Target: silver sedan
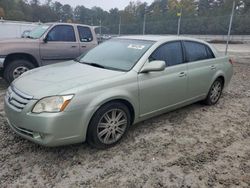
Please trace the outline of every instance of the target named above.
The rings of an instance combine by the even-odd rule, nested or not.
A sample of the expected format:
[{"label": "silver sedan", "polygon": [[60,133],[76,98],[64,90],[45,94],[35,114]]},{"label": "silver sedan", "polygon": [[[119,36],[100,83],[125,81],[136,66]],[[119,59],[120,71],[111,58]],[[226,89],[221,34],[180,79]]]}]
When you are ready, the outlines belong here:
[{"label": "silver sedan", "polygon": [[103,43],[75,60],[34,69],[25,73],[12,83],[7,92],[5,99],[5,111],[10,127],[19,135],[36,143],[47,146],[54,146],[77,143],[87,141],[91,146],[99,148],[107,148],[119,142],[126,132],[129,126],[149,118],[184,106],[199,101],[203,101],[210,106],[217,103],[224,89],[228,84],[232,76],[232,62],[228,57],[222,56],[209,44],[203,41],[183,37],[147,36],[130,36],[111,39]]}]

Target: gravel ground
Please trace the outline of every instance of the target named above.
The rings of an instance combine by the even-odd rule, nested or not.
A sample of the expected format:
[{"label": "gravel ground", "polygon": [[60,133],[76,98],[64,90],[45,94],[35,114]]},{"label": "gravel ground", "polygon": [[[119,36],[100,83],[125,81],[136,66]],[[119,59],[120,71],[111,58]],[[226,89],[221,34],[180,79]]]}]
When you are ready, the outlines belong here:
[{"label": "gravel ground", "polygon": [[213,187],[250,187],[250,63],[250,59],[234,64],[234,74],[231,84],[224,93],[218,104],[210,107],[199,104],[194,104],[170,113],[165,114],[140,123],[131,127],[127,135],[120,144],[107,150],[95,150],[84,144],[53,148],[47,148],[36,145],[19,137],[12,132],[6,123],[3,110],[3,100],[6,84],[0,79],[0,177],[0,187],[106,187]]}]

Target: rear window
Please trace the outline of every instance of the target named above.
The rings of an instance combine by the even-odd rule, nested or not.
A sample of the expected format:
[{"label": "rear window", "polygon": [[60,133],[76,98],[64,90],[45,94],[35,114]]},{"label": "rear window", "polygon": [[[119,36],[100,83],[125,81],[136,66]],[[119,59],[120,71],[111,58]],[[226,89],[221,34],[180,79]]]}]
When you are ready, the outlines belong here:
[{"label": "rear window", "polygon": [[79,26],[77,26],[78,31],[80,40],[82,42],[89,42],[93,40],[92,32],[91,31],[89,27]]},{"label": "rear window", "polygon": [[201,43],[188,41],[184,41],[184,43],[187,59],[188,62],[203,60],[207,59],[214,58],[214,56],[210,48],[207,46]]}]

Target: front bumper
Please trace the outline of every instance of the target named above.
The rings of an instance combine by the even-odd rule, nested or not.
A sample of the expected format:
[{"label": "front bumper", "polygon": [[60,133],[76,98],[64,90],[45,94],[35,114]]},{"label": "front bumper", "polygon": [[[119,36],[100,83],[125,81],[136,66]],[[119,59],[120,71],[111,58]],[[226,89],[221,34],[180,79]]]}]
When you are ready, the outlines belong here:
[{"label": "front bumper", "polygon": [[47,113],[35,114],[26,109],[31,109],[34,104],[35,104],[36,100],[31,100],[21,112],[16,111],[9,103],[7,97],[5,97],[5,102],[4,106],[7,119],[8,122],[13,131],[19,135],[31,141],[44,146],[56,146],[77,143],[85,141],[85,134],[87,134],[83,132],[83,125],[82,114],[77,110],[68,112],[52,113]]}]

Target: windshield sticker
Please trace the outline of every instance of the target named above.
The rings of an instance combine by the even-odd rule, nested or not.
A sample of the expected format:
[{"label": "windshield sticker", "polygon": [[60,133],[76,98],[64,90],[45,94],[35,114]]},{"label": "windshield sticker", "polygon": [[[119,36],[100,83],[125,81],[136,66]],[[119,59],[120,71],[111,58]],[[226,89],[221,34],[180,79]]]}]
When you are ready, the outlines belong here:
[{"label": "windshield sticker", "polygon": [[146,47],[143,45],[131,44],[127,47],[130,48],[140,50],[141,50]]}]

